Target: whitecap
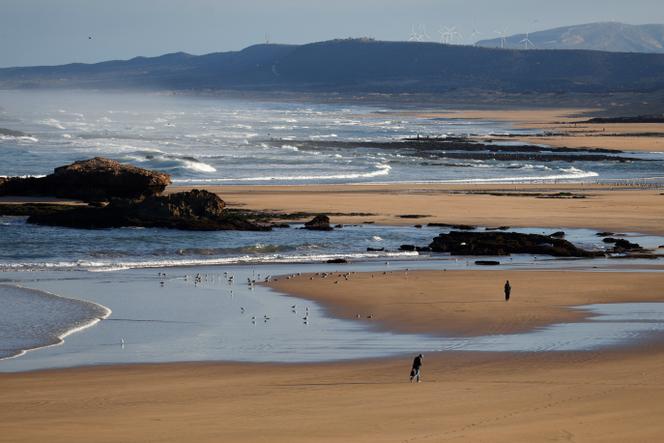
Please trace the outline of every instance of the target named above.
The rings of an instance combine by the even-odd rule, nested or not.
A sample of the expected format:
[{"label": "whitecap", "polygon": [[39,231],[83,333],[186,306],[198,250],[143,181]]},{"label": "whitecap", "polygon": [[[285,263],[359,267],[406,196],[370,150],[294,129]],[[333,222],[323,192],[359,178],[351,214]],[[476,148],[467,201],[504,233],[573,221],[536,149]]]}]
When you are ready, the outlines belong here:
[{"label": "whitecap", "polygon": [[122,262],[81,260],[73,262],[36,262],[16,263],[3,265],[3,268],[18,271],[47,269],[52,270],[63,270],[84,269],[90,272],[108,272],[132,269],[192,266],[204,266],[238,264],[271,263],[307,263],[324,262],[335,259],[362,260],[389,258],[399,258],[418,257],[420,253],[403,251],[395,252],[374,251],[374,252],[344,254],[340,253],[301,255],[291,255],[279,253],[269,254],[251,254],[229,257],[203,258],[192,258],[157,260],[132,261]]},{"label": "whitecap", "polygon": [[53,127],[59,129],[64,130],[66,129],[59,120],[52,118],[51,118],[38,122],[40,123],[47,126]]},{"label": "whitecap", "polygon": [[386,164],[377,164],[376,170],[369,172],[326,175],[310,175],[288,176],[262,176],[252,177],[230,178],[191,179],[174,179],[173,183],[193,183],[197,182],[208,183],[239,182],[257,182],[280,181],[300,181],[323,180],[333,180],[356,179],[372,178],[389,175],[391,170],[391,166]]}]

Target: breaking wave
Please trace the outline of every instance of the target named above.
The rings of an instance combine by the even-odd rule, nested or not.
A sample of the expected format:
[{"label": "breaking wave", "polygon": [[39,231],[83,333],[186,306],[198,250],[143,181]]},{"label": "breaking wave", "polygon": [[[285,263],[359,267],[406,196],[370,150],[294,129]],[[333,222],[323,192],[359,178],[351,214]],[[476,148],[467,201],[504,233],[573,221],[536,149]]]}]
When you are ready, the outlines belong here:
[{"label": "breaking wave", "polygon": [[155,169],[168,172],[177,172],[178,170],[199,173],[212,173],[218,171],[212,165],[205,163],[194,157],[188,156],[181,156],[172,154],[168,154],[158,150],[143,150],[125,154],[120,160],[125,162],[129,162],[148,169]]},{"label": "breaking wave", "polygon": [[107,272],[131,269],[177,267],[222,265],[241,264],[282,263],[307,263],[324,262],[329,260],[342,258],[350,260],[365,260],[389,258],[403,258],[419,256],[418,252],[369,252],[365,253],[351,253],[345,254],[339,253],[303,255],[261,254],[263,255],[249,254],[229,257],[153,260],[130,261],[122,262],[82,260],[77,261],[45,262],[31,262],[3,264],[2,268],[14,271],[57,270],[86,270],[92,272]]},{"label": "breaking wave", "polygon": [[230,178],[191,179],[176,179],[172,181],[175,183],[190,183],[194,182],[211,183],[238,182],[257,182],[280,181],[297,181],[320,180],[332,180],[355,179],[376,178],[374,177],[388,176],[392,168],[389,164],[376,164],[376,170],[370,172],[326,175],[305,175],[283,176],[276,175],[274,176],[262,176],[252,177]]}]

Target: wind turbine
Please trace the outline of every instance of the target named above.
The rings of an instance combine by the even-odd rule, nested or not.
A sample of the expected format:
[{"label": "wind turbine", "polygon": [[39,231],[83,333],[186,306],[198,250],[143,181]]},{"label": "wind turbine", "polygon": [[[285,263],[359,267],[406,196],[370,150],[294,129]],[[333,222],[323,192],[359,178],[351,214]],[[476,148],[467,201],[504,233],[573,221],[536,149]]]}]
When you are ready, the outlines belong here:
[{"label": "wind turbine", "polygon": [[450,43],[452,43],[456,40],[462,40],[463,38],[462,34],[459,32],[455,26],[454,26],[450,28],[449,27],[450,37]]},{"label": "wind turbine", "polygon": [[477,28],[476,26],[473,26],[473,29],[470,35],[471,41],[473,41],[473,45],[476,45],[477,43],[477,42],[476,38],[482,34]]},{"label": "wind turbine", "polygon": [[411,33],[410,33],[408,41],[421,41],[421,37],[420,34],[418,34],[416,30],[415,25],[413,25],[411,29]]},{"label": "wind turbine", "polygon": [[507,29],[505,28],[502,29],[494,32],[499,35],[501,44],[501,48],[504,49],[506,44],[507,34]]},{"label": "wind turbine", "polygon": [[444,26],[439,31],[439,32],[441,36],[441,43],[446,44],[450,44],[452,35],[451,32],[451,28]]},{"label": "wind turbine", "polygon": [[447,44],[448,42],[448,35],[446,30],[445,27],[443,27],[438,30],[438,31],[440,35],[440,42],[443,44]]},{"label": "wind turbine", "polygon": [[427,41],[431,40],[431,38],[428,34],[427,32],[427,28],[425,24],[424,24],[420,26],[421,32],[420,36],[419,34],[420,40],[418,41]]},{"label": "wind turbine", "polygon": [[529,39],[529,32],[527,32],[526,35],[526,37],[520,41],[520,44],[523,44],[525,50],[531,49],[535,49],[536,47],[533,42]]}]

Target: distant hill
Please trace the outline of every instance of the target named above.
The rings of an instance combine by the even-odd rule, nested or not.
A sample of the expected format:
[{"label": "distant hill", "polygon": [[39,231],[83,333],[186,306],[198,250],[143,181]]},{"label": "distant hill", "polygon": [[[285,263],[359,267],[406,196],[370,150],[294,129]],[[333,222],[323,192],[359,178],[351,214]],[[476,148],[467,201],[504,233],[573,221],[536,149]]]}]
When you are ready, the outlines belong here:
[{"label": "distant hill", "polygon": [[429,93],[478,90],[513,92],[623,92],[664,90],[664,55],[581,51],[538,51],[506,50],[417,42],[385,42],[366,39],[346,39],[299,45],[256,45],[237,52],[216,53],[198,56],[182,53],[169,54],[152,58],[139,57],[125,61],[111,61],[94,64],[74,64],[54,66],[0,69],[0,88],[64,88],[190,90],[221,90],[330,92]]},{"label": "distant hill", "polygon": [[[631,25],[613,22],[605,22],[603,23],[594,23],[563,27],[531,33],[528,37],[536,49],[575,49],[620,52],[655,53],[664,54],[664,25],[660,24],[638,25]],[[504,48],[515,49],[522,49],[526,47],[525,34],[519,34],[505,38]],[[478,41],[477,46],[492,48],[500,48],[503,44],[501,38]]]}]

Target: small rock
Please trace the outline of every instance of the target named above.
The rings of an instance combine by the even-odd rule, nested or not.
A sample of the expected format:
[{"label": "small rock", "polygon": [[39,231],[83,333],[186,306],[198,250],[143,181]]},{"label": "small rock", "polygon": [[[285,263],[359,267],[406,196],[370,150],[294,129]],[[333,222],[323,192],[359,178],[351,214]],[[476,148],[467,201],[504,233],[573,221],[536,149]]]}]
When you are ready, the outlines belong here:
[{"label": "small rock", "polygon": [[500,262],[498,261],[493,261],[481,260],[477,260],[479,261],[475,261],[475,264],[479,266],[496,266],[500,265]]},{"label": "small rock", "polygon": [[310,230],[325,231],[329,231],[334,230],[330,224],[330,220],[328,216],[323,214],[315,216],[312,220],[304,224],[304,229]]},{"label": "small rock", "polygon": [[341,258],[335,258],[337,259],[333,259],[327,260],[327,262],[325,263],[332,264],[347,264],[349,260]]}]

